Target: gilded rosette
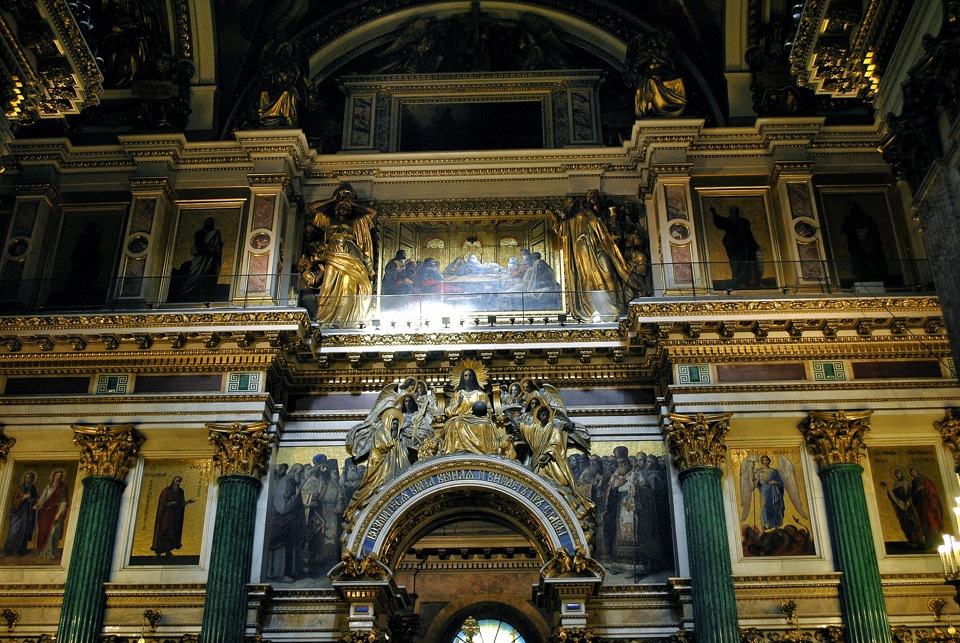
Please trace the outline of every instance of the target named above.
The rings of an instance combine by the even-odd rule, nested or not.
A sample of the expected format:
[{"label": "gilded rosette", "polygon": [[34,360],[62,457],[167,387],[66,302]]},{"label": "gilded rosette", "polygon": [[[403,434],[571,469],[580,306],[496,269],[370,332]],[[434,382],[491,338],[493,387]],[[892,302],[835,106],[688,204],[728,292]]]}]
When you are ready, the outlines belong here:
[{"label": "gilded rosette", "polygon": [[940,434],[944,444],[949,448],[953,455],[955,467],[960,469],[960,420],[953,415],[952,409],[946,410],[946,416],[943,420],[934,422],[933,426]]},{"label": "gilded rosette", "polygon": [[865,432],[870,430],[870,418],[872,411],[845,412],[841,410],[834,413],[828,413],[813,411],[808,411],[808,419],[798,425],[819,467],[822,468],[837,464],[858,464],[865,453],[862,437]]},{"label": "gilded rosette", "polygon": [[129,470],[136,462],[140,448],[145,438],[136,432],[132,424],[108,426],[101,424],[94,427],[78,425],[71,425],[74,432],[74,444],[81,448],[80,468],[89,476],[110,476],[123,480]]},{"label": "gilded rosette", "polygon": [[721,468],[727,448],[724,439],[729,430],[729,423],[732,413],[708,414],[699,413],[692,417],[685,415],[670,413],[668,417],[669,423],[666,428],[669,448],[673,457],[673,463],[678,472],[695,467],[703,466]]},{"label": "gilded rosette", "polygon": [[210,423],[205,424],[209,434],[209,442],[215,445],[214,462],[218,464],[223,475],[247,475],[259,478],[265,474],[274,438],[266,432],[270,424],[263,422],[245,425],[238,422],[229,425]]}]

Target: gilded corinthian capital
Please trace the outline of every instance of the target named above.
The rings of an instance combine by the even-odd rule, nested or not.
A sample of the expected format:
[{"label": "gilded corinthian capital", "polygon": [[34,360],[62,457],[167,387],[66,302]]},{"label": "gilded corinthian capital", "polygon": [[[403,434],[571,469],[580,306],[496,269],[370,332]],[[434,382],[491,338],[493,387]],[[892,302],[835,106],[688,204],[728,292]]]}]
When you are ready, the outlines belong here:
[{"label": "gilded corinthian capital", "polygon": [[870,417],[873,411],[841,412],[831,413],[809,411],[807,420],[797,425],[820,468],[838,464],[858,464],[864,454],[863,434],[870,429]]},{"label": "gilded corinthian capital", "polygon": [[703,466],[721,468],[726,451],[724,439],[729,429],[729,423],[732,413],[714,414],[697,413],[694,417],[672,413],[668,415],[670,423],[667,427],[668,446],[673,456],[673,464],[679,473],[690,468]]},{"label": "gilded corinthian capital", "polygon": [[0,428],[0,462],[5,462],[7,459],[10,451],[16,442],[15,438],[8,437],[3,434],[2,428]]},{"label": "gilded corinthian capital", "polygon": [[268,423],[262,422],[245,425],[237,422],[230,425],[210,423],[206,424],[209,434],[209,442],[216,446],[213,461],[219,465],[223,475],[239,474],[252,476],[258,478],[262,477],[266,471],[273,439],[267,432]]},{"label": "gilded corinthian capital", "polygon": [[954,416],[952,409],[947,409],[945,418],[940,421],[935,421],[933,424],[934,428],[939,432],[944,443],[952,452],[956,469],[960,472],[960,419]]},{"label": "gilded corinthian capital", "polygon": [[74,444],[81,448],[80,468],[89,476],[109,476],[123,480],[129,470],[136,462],[140,448],[145,438],[135,431],[132,424],[108,426],[101,424],[94,427],[79,425],[71,425],[74,432]]}]

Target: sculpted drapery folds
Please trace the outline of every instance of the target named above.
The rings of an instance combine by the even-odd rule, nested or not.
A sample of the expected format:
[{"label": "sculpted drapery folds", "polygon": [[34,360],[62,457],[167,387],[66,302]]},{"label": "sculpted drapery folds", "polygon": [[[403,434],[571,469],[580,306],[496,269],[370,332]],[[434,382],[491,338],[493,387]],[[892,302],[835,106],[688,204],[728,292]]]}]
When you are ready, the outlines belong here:
[{"label": "sculpted drapery folds", "polygon": [[628,45],[626,57],[627,70],[624,75],[627,83],[635,88],[635,114],[637,118],[662,117],[678,117],[683,113],[687,105],[686,89],[683,78],[677,73],[676,62],[678,55],[678,45],[675,37],[670,31],[641,31]]},{"label": "sculpted drapery folds", "polygon": [[371,234],[375,210],[358,202],[355,191],[348,183],[342,183],[330,199],[313,202],[309,207],[310,221],[305,232],[304,254],[297,264],[303,287],[313,290],[316,300],[316,321],[344,326],[354,326],[364,321],[369,311],[375,274],[373,266],[373,246]]},{"label": "sculpted drapery folds", "polygon": [[589,318],[596,314],[604,316],[618,316],[626,311],[625,286],[629,281],[631,271],[603,220],[601,193],[597,190],[589,190],[586,197],[567,198],[566,209],[555,213],[554,225],[563,253],[564,268],[567,280],[567,289],[571,291],[571,310],[576,316]]}]

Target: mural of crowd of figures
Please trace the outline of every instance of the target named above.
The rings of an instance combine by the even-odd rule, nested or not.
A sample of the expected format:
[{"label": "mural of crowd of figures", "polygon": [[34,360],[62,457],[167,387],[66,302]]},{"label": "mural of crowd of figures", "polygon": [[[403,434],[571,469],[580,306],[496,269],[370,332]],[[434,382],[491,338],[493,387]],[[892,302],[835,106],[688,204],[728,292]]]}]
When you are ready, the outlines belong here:
[{"label": "mural of crowd of figures", "polygon": [[729,449],[728,456],[735,475],[741,551],[744,558],[782,556],[812,556],[817,554],[803,474],[800,447],[762,449]]},{"label": "mural of crowd of figures", "polygon": [[3,539],[3,546],[0,552],[0,565],[29,566],[60,566],[64,549],[67,529],[73,514],[72,510],[78,467],[77,462],[35,461],[15,461],[8,493],[7,518],[0,535]]},{"label": "mural of crowd of figures", "polygon": [[934,553],[942,542],[945,526],[948,531],[951,527],[945,522],[944,497],[944,485],[935,447],[918,445],[913,446],[879,447],[869,449],[869,458],[885,551],[889,555]]},{"label": "mural of crowd of figures", "polygon": [[605,443],[592,448],[586,428],[569,417],[557,388],[526,378],[503,387],[499,395],[491,395],[484,364],[465,359],[452,370],[449,387],[435,391],[413,377],[384,387],[365,419],[347,430],[345,447],[280,449],[274,470],[268,516],[264,575],[267,581],[305,586],[326,585],[326,574],[340,559],[342,542],[363,510],[383,487],[419,461],[446,454],[489,455],[519,461],[560,491],[587,531],[594,535],[593,555],[607,568],[607,582],[616,583],[664,580],[675,567],[668,473],[661,442]]}]

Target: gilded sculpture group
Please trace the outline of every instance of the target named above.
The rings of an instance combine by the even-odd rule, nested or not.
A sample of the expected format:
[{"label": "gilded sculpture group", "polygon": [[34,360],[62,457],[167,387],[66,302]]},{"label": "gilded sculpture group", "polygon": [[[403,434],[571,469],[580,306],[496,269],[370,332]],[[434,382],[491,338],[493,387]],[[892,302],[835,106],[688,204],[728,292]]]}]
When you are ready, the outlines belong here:
[{"label": "gilded sculpture group", "polygon": [[[649,260],[644,241],[646,234],[636,208],[630,203],[621,208],[604,202],[599,190],[589,190],[585,197],[569,197],[564,208],[553,211],[553,225],[562,254],[567,287],[570,292],[569,310],[577,317],[589,319],[599,317],[607,321],[625,313],[630,299],[648,294]],[[309,207],[309,221],[305,230],[303,254],[298,264],[305,305],[315,309],[315,319],[324,324],[343,327],[355,327],[365,322],[371,307],[375,277],[372,232],[376,210],[358,201],[356,193],[348,183],[341,183],[331,198],[314,202]]]},{"label": "gilded sculpture group", "polygon": [[346,436],[347,450],[356,462],[366,464],[365,472],[344,513],[346,531],[377,493],[416,462],[445,454],[490,455],[523,462],[534,472],[556,486],[583,521],[592,521],[594,506],[590,499],[582,496],[568,462],[567,451],[570,446],[589,452],[589,435],[584,426],[570,420],[558,391],[548,384],[540,384],[529,378],[511,384],[492,400],[487,388],[487,373],[483,363],[467,359],[457,364],[451,372],[449,385],[439,398],[424,381],[411,378],[384,387],[365,420],[351,427]]}]

